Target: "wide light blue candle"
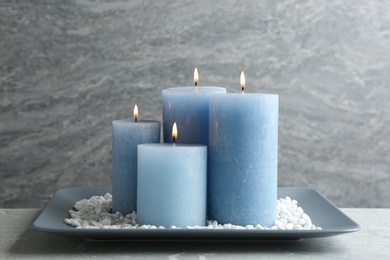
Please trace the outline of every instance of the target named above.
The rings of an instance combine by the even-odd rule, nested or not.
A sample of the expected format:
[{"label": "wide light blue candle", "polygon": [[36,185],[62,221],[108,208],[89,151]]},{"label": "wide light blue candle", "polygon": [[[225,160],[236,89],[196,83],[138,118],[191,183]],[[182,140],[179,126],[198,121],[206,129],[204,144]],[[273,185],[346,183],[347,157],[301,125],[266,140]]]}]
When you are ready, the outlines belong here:
[{"label": "wide light blue candle", "polygon": [[203,145],[165,144],[139,144],[138,149],[137,221],[140,225],[144,224],[148,225],[163,226],[167,228],[172,226],[183,227],[199,225],[204,226],[206,223],[206,202],[207,180],[207,147]]},{"label": "wide light blue candle", "polygon": [[137,179],[137,145],[144,143],[160,143],[160,122],[154,121],[141,120],[137,122],[131,119],[124,120],[116,120],[112,122],[112,197],[112,209],[114,213],[118,211],[125,215],[136,211]]},{"label": "wide light blue candle", "polygon": [[223,95],[213,95],[210,100],[210,128],[209,151],[209,187],[208,191],[209,205],[209,218],[223,224],[229,223],[243,226],[260,224],[268,227],[273,225],[276,217],[277,185],[278,109],[278,95],[268,94],[227,94]]},{"label": "wide light blue candle", "polygon": [[171,131],[173,123],[177,121],[180,133],[176,141],[177,143],[200,144],[208,145],[209,135],[209,102],[210,94],[215,93],[226,93],[226,89],[221,87],[203,86],[199,87],[179,87],[164,89],[162,92],[163,114],[163,138],[165,143],[171,143],[172,141]]}]

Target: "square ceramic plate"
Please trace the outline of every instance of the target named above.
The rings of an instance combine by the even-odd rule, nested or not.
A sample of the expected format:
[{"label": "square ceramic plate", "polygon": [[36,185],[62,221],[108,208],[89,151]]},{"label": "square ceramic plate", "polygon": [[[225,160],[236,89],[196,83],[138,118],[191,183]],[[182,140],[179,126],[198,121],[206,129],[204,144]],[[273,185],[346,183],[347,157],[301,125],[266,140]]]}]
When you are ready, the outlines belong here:
[{"label": "square ceramic plate", "polygon": [[339,235],[345,233],[354,232],[359,230],[360,226],[341,211],[316,190],[308,188],[290,187],[284,187],[278,188],[278,198],[280,198],[288,196],[298,201],[298,203],[310,217],[314,225],[322,227],[322,230],[241,230],[193,229],[166,229],[162,230],[156,229],[149,230],[141,229],[122,229],[117,230],[107,229],[77,229],[64,223],[64,219],[69,217],[69,213],[76,201],[111,192],[110,188],[92,188],[70,187],[60,189],[55,193],[53,197],[40,214],[33,224],[34,229],[55,234],[80,237],[91,239],[118,240],[244,240],[292,240],[306,238],[325,237]]}]

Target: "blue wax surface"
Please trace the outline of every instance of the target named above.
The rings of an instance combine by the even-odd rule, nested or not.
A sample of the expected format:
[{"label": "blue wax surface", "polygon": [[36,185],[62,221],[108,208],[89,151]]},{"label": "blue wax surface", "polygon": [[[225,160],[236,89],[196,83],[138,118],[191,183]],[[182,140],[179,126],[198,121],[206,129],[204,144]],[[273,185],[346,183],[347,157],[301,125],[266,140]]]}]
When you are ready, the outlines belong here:
[{"label": "blue wax surface", "polygon": [[162,92],[163,114],[163,138],[165,143],[172,143],[172,127],[174,122],[177,122],[178,132],[177,143],[198,144],[208,145],[209,135],[209,98],[211,93],[226,93],[226,89],[221,87],[201,86],[196,89],[193,87],[179,87],[164,89]]},{"label": "blue wax surface", "polygon": [[204,226],[206,223],[206,203],[207,181],[207,147],[202,145],[164,144],[142,144],[138,146],[138,167],[137,222],[141,225],[148,225],[163,226],[168,228],[173,225],[184,228],[185,227],[199,225]]},{"label": "blue wax surface", "polygon": [[112,122],[112,201],[112,208],[113,212],[119,211],[124,215],[131,213],[136,210],[137,180],[137,145],[144,143],[160,143],[160,122],[156,121],[141,120],[137,122],[130,119],[124,120],[116,120]]},{"label": "blue wax surface", "polygon": [[278,110],[278,95],[268,94],[227,94],[223,95],[212,95],[210,102],[210,123],[209,156],[208,210],[209,218],[224,224],[229,223],[242,226],[260,224],[267,227],[273,226],[276,216],[277,186]]}]

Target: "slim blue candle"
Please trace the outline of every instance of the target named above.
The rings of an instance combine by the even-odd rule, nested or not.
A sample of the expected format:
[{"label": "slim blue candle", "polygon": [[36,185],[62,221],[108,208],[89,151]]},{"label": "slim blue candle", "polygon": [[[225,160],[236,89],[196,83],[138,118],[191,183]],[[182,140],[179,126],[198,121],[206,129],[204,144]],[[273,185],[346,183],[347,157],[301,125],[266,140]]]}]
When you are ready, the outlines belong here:
[{"label": "slim blue candle", "polygon": [[276,217],[277,183],[277,158],[278,136],[278,95],[268,94],[226,94],[224,95],[212,95],[210,102],[210,128],[209,151],[209,182],[208,193],[209,203],[208,208],[209,218],[223,224],[229,223],[239,225],[255,225],[260,224],[268,227],[273,225]]},{"label": "slim blue candle", "polygon": [[209,138],[209,99],[211,94],[216,93],[226,93],[226,89],[221,87],[205,86],[198,86],[199,76],[197,68],[195,68],[194,75],[194,79],[195,87],[179,87],[164,89],[162,92],[163,114],[163,139],[165,143],[172,143],[171,129],[174,122],[176,122],[180,127],[180,135],[176,141],[177,143],[198,144],[202,144],[207,145]]},{"label": "slim blue candle", "polygon": [[[137,145],[144,143],[160,143],[160,121],[142,120],[137,120],[138,112],[136,112],[134,121],[130,119],[122,120],[114,120],[112,123],[112,192],[113,199],[112,206],[113,213],[118,211],[125,215],[136,211],[137,179]],[[134,110],[138,110],[136,106]]]}]

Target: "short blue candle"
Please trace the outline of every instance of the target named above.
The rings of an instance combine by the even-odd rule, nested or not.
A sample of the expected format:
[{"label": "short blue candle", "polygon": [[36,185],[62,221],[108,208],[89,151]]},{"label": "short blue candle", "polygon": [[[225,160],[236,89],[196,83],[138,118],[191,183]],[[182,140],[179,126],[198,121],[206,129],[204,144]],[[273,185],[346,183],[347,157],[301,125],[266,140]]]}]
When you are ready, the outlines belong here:
[{"label": "short blue candle", "polygon": [[113,213],[118,211],[125,215],[136,211],[137,177],[137,145],[144,143],[160,143],[160,122],[154,121],[141,120],[137,122],[133,120],[128,119],[126,120],[116,120],[112,122],[112,194],[113,198],[112,207]]},{"label": "short blue candle", "polygon": [[138,165],[137,222],[141,225],[145,224],[148,225],[163,226],[167,228],[172,226],[183,227],[198,225],[203,226],[206,224],[206,203],[207,181],[207,147],[203,145],[179,144],[140,144],[138,147]]},{"label": "short blue candle", "polygon": [[224,95],[213,95],[210,100],[210,128],[209,151],[209,187],[208,191],[209,201],[209,218],[223,224],[229,223],[243,226],[260,224],[268,227],[273,225],[276,217],[277,185],[277,159],[278,137],[278,95],[268,94],[226,94]]},{"label": "short blue candle", "polygon": [[172,141],[171,131],[173,123],[177,122],[180,134],[176,141],[177,143],[198,144],[202,144],[207,145],[209,138],[209,98],[211,93],[226,93],[226,89],[221,87],[202,86],[200,87],[179,87],[164,89],[162,92],[163,114],[163,137],[165,143],[171,143]]}]

